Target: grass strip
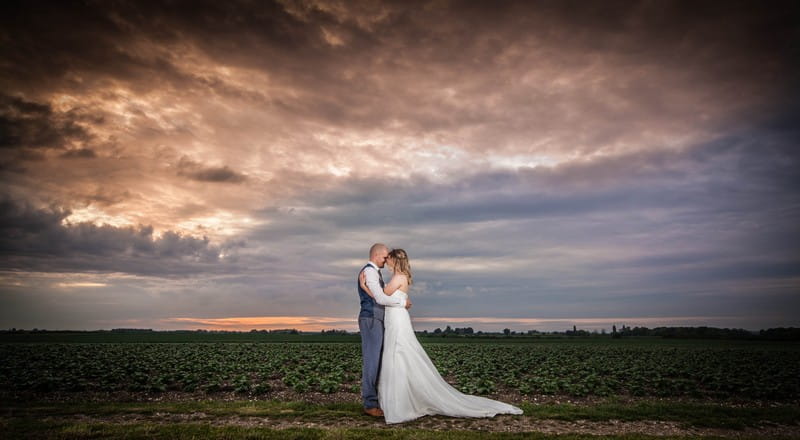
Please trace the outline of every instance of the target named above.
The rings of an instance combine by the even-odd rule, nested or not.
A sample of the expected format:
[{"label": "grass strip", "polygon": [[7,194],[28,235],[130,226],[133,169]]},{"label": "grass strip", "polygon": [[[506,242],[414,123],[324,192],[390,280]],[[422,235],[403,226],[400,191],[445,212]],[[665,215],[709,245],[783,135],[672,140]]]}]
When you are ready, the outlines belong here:
[{"label": "grass strip", "polygon": [[[82,415],[98,417],[129,414],[139,414],[143,415],[204,413],[209,416],[267,417],[277,419],[321,422],[348,419],[367,419],[359,403],[343,403],[317,404],[298,401],[290,402],[272,401],[184,401],[180,402],[116,402],[58,403],[7,403],[0,405],[0,415],[9,418]],[[677,422],[686,427],[741,429],[750,426],[757,426],[765,422],[787,425],[800,424],[800,405],[784,405],[772,407],[734,407],[711,403],[688,403],[647,401],[630,404],[610,401],[592,405],[554,404],[538,404],[524,403],[520,405],[524,412],[523,417],[572,421],[580,420],[597,421],[617,420],[626,421],[652,420]]]},{"label": "grass strip", "polygon": [[131,424],[55,422],[24,418],[1,422],[0,428],[5,438],[68,439],[101,439],[105,438],[122,439],[200,439],[204,438],[227,439],[318,439],[322,440],[333,439],[409,439],[430,440],[517,439],[604,440],[659,440],[720,439],[721,437],[708,436],[704,437],[692,436],[652,436],[636,434],[616,435],[598,435],[490,432],[464,431],[436,431],[412,429],[351,428],[331,429],[305,428],[274,429],[261,427],[221,426],[193,423],[163,424],[137,423]]},{"label": "grass strip", "polygon": [[652,420],[680,422],[683,427],[695,427],[741,429],[750,426],[757,426],[765,422],[769,422],[787,425],[796,425],[800,419],[800,407],[787,405],[766,408],[762,407],[733,407],[716,404],[644,402],[634,404],[604,403],[588,406],[565,404],[541,405],[522,404],[521,406],[526,416],[541,419],[553,419],[569,421],[582,420],[601,421],[614,419],[624,421]]}]

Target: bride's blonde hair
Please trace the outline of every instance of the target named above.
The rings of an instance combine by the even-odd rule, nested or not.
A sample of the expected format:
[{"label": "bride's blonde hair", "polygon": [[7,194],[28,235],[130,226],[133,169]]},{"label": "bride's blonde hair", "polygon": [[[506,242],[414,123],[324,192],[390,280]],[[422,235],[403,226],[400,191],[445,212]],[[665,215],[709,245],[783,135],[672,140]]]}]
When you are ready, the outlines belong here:
[{"label": "bride's blonde hair", "polygon": [[410,265],[407,253],[402,249],[398,248],[393,250],[389,253],[389,257],[394,258],[394,269],[407,276],[409,285],[413,283]]}]

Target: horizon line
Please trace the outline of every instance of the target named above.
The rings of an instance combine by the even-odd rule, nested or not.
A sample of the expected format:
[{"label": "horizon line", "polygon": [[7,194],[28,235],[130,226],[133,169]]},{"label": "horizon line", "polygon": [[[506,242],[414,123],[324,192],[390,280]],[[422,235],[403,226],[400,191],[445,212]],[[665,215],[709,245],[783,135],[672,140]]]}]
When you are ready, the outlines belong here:
[{"label": "horizon line", "polygon": [[[415,331],[432,330],[438,327],[444,329],[447,325],[468,327],[486,332],[501,331],[503,327],[516,331],[536,330],[541,331],[560,331],[579,326],[586,330],[611,330],[613,325],[631,327],[699,327],[732,328],[757,331],[773,328],[800,326],[800,322],[789,324],[785,317],[765,316],[685,316],[649,317],[546,318],[435,316],[436,317],[412,317]],[[182,330],[222,330],[239,331],[295,329],[299,331],[314,332],[325,330],[343,330],[351,332],[358,332],[357,318],[351,317],[319,316],[282,316],[241,316],[214,318],[198,317],[175,317],[155,319],[131,319],[90,321],[94,330],[110,330],[116,328],[144,328],[159,331]],[[24,329],[26,326],[3,325],[7,329],[15,328]],[[87,326],[82,329],[72,328],[71,331],[91,331]],[[771,321],[775,323],[767,326],[763,323]],[[45,327],[27,326],[41,330]],[[65,326],[61,330],[68,331]]]}]

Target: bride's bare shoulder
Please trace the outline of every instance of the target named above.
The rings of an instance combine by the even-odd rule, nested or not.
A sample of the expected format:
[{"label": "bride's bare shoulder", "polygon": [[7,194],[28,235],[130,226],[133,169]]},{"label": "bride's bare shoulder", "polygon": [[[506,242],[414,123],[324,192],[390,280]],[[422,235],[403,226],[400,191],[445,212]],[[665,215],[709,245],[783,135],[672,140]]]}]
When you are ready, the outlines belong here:
[{"label": "bride's bare shoulder", "polygon": [[404,278],[404,275],[399,273],[395,273],[392,277],[389,283],[389,284],[403,286],[401,285],[407,284],[407,280],[408,279]]},{"label": "bride's bare shoulder", "polygon": [[408,281],[408,277],[404,274],[402,273],[398,273],[397,275],[400,282],[401,286],[406,293],[408,293],[410,286]]}]

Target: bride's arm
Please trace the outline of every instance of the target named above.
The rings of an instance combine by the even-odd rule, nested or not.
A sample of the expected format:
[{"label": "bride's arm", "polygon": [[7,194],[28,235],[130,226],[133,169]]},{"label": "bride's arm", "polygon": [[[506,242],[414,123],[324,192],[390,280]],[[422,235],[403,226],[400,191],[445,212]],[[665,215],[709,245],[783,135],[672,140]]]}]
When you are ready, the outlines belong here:
[{"label": "bride's arm", "polygon": [[386,295],[391,295],[401,287],[403,278],[406,275],[400,274],[395,274],[390,281],[384,288],[383,290]]},{"label": "bride's arm", "polygon": [[[385,286],[383,290],[387,296],[384,298],[389,298],[402,284],[401,278],[398,277],[403,277],[402,280],[405,280],[405,274],[396,274],[390,281],[389,285]],[[367,286],[366,279],[366,275],[363,271],[360,276],[360,283],[363,289],[375,299],[379,304],[383,303],[375,297],[372,292]],[[406,299],[399,298],[403,303],[403,307],[410,309],[412,305],[411,299],[407,297]]]},{"label": "bride's arm", "polygon": [[380,305],[395,307],[407,307],[411,302],[401,297],[393,297],[386,295],[380,287],[378,280],[377,270],[373,268],[366,268],[360,276],[360,283],[366,292]]},{"label": "bride's arm", "polygon": [[[389,283],[383,288],[383,292],[390,297],[402,284],[401,277],[405,276],[402,274],[395,274],[391,279]],[[371,292],[366,283],[366,274],[362,272],[360,277],[360,281],[362,288],[366,291],[371,294]]]}]

